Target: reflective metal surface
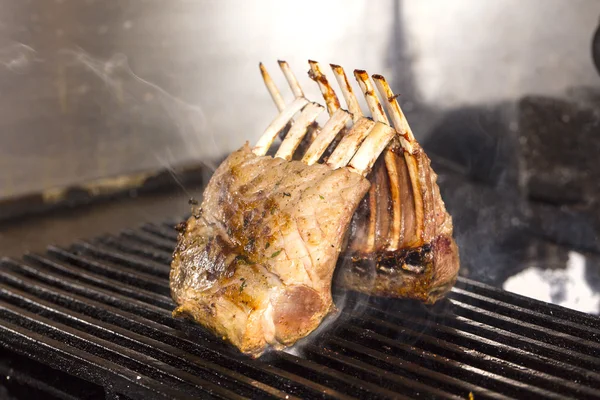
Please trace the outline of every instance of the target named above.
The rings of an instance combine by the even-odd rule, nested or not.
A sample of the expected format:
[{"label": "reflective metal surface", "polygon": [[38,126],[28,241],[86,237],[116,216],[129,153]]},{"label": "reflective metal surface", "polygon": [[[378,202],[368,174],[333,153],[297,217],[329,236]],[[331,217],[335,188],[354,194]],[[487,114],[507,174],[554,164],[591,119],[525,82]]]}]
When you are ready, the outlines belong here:
[{"label": "reflective metal surface", "polygon": [[563,95],[566,90],[582,86],[600,86],[590,53],[590,43],[600,12],[600,5],[595,0],[572,2],[560,0],[503,0],[484,2],[466,0],[390,1],[310,1],[300,2],[258,1],[187,1],[1,0],[0,5],[0,198],[96,177],[149,168],[196,158],[202,159],[237,148],[243,141],[255,139],[276,113],[258,75],[257,65],[260,60],[275,69],[275,59],[286,58],[300,76],[307,70],[307,58],[381,73],[390,77],[395,89],[402,94],[402,104],[419,129],[414,129],[421,139],[428,136],[432,122],[440,118],[444,110],[466,105],[485,106],[490,103],[516,100],[525,93]]},{"label": "reflective metal surface", "polygon": [[[433,159],[446,203],[453,216],[466,276],[559,303],[550,288],[535,295],[526,281],[538,272],[523,276],[518,282],[506,280],[523,270],[553,265],[578,282],[587,281],[585,303],[578,303],[566,294],[570,307],[599,312],[600,188],[589,182],[597,181],[595,146],[600,146],[600,79],[592,58],[592,42],[600,15],[600,3],[595,0],[451,0],[321,1],[285,2],[273,0],[245,1],[75,0],[0,0],[0,200],[59,186],[76,184],[93,179],[196,162],[211,164],[246,141],[255,141],[277,112],[258,74],[258,62],[263,61],[283,88],[284,77],[276,71],[276,59],[286,59],[315,99],[320,99],[317,86],[307,79],[308,59],[341,64],[347,69],[360,68],[387,76],[418,138]],[[574,162],[552,155],[569,145]],[[558,145],[553,148],[538,145],[551,140]],[[554,196],[565,187],[570,191],[568,196]],[[570,294],[579,286],[563,285]],[[563,141],[552,139],[563,134]]]}]

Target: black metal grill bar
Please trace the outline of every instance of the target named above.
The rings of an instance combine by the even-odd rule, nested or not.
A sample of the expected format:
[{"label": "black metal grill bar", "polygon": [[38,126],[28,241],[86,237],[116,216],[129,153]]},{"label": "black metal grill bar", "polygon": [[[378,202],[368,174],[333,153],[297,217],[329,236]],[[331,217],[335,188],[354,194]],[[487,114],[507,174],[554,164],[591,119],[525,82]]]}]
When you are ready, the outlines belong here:
[{"label": "black metal grill bar", "polygon": [[[172,259],[173,250],[176,242],[171,240],[164,239],[154,234],[148,233],[143,240],[135,240],[138,238],[132,234],[127,236],[120,235],[116,237],[107,235],[97,240],[99,242],[109,247],[117,248],[121,251],[127,253],[135,254],[143,257],[150,258],[157,262],[169,265]],[[172,251],[167,251],[157,248],[164,242],[170,243]]]},{"label": "black metal grill bar", "polygon": [[[46,399],[50,398],[54,399],[57,398],[67,400],[79,400],[84,396],[74,396],[66,391],[45,383],[42,379],[31,378],[28,374],[24,374],[18,371],[5,367],[0,363],[0,376],[10,376],[13,381],[16,382],[27,385],[27,395],[30,398],[41,398]],[[4,356],[2,347],[0,347],[0,362]],[[4,398],[2,392],[0,392],[0,398]],[[98,394],[95,398],[101,398]],[[10,380],[5,383],[10,384]],[[104,394],[104,390],[102,390],[102,394]],[[34,392],[35,389],[38,392]],[[90,399],[92,396],[88,396]]]},{"label": "black metal grill bar", "polygon": [[[105,398],[105,388],[99,385],[93,385],[88,382],[63,372],[57,370],[9,350],[0,346],[0,379],[5,387],[9,388],[8,393],[12,389],[17,391],[17,399],[20,394],[33,399],[55,399],[76,400],[85,399],[92,400]],[[4,398],[1,391],[0,398]]]},{"label": "black metal grill bar", "polygon": [[[66,291],[39,283],[34,286],[28,286],[20,285],[40,298],[47,298],[58,304],[64,305],[69,308],[95,317],[104,321],[128,324],[133,328],[140,328],[139,334],[152,335],[154,331],[159,334],[167,332],[177,336],[178,331],[174,329],[184,322],[170,319],[163,319],[164,315],[168,313],[149,304],[145,308],[143,312],[134,304],[119,302],[120,298],[127,302],[127,298],[109,294],[111,301],[102,303],[103,298],[95,295],[105,291],[99,291],[92,288],[84,292],[79,291],[69,280],[62,278],[60,287],[66,288]],[[40,272],[34,273],[42,283],[47,280],[43,277],[47,274],[41,270],[31,267],[24,263],[16,264],[20,272],[28,275],[31,270]],[[205,332],[192,326],[193,333],[203,336]],[[213,341],[221,346],[217,339],[207,336],[204,340]],[[148,308],[152,308],[158,312],[148,312]],[[168,325],[161,325],[160,322],[168,321]],[[49,282],[56,282],[56,279],[50,279]],[[98,297],[100,301],[92,300]]]},{"label": "black metal grill bar", "polygon": [[104,261],[108,260],[119,265],[126,266],[134,270],[142,270],[148,274],[153,274],[159,277],[169,277],[170,267],[168,264],[162,264],[149,259],[129,254],[122,253],[115,249],[110,249],[102,245],[97,244],[95,245],[86,241],[79,241],[72,246],[72,249],[94,256]]},{"label": "black metal grill bar", "polygon": [[[379,334],[378,339],[385,339],[383,343],[389,340],[399,344],[394,348],[404,353],[407,358],[412,358],[418,363],[422,363],[424,358],[430,362],[441,363],[437,371],[447,370],[449,375],[460,376],[457,371],[452,370],[457,367],[461,370],[466,370],[477,368],[486,373],[489,382],[487,387],[504,387],[506,391],[511,391],[510,385],[517,387],[521,386],[520,380],[512,380],[505,377],[506,373],[505,369],[508,363],[503,362],[501,369],[498,364],[490,363],[493,359],[470,349],[466,352],[458,346],[431,337],[421,332],[416,332],[404,327],[398,327],[364,314],[359,317],[353,317],[350,321],[349,331],[343,331],[337,337],[344,338],[359,338],[353,340],[360,342],[371,339],[365,332]],[[481,378],[479,374],[469,376],[463,376],[464,379],[472,384],[477,385]],[[447,360],[438,356],[446,354]],[[359,331],[357,327],[366,328]],[[384,344],[382,348],[391,347]],[[355,335],[360,331],[361,335]],[[404,344],[407,342],[413,345]],[[389,330],[393,332],[385,332]],[[401,334],[400,338],[397,334]]]},{"label": "black metal grill bar", "polygon": [[[558,378],[558,383],[562,383],[565,386],[569,388],[573,389],[577,386],[570,382],[565,380],[561,378]],[[513,371],[514,372],[518,374],[520,371],[520,366],[518,365],[513,364],[509,366],[511,366]],[[526,375],[518,376],[518,378],[523,379],[523,378],[536,379],[536,376],[532,375],[530,375],[524,374]],[[539,379],[543,384],[547,384],[547,382],[543,382],[543,379]],[[481,358],[485,360],[485,355],[481,355],[483,356]],[[555,378],[553,383],[557,383]],[[549,378],[549,376],[545,376],[543,377]],[[502,368],[506,368],[506,364],[505,366]],[[567,370],[564,367],[563,370]],[[558,373],[557,376],[561,376]],[[586,381],[590,381],[587,378]],[[594,393],[588,393],[591,395]]]},{"label": "black metal grill bar", "polygon": [[119,236],[125,237],[138,242],[145,244],[150,245],[164,252],[170,256],[173,252],[173,239],[166,239],[158,237],[156,235],[142,231],[124,230]]},{"label": "black metal grill bar", "polygon": [[[136,388],[147,381],[167,385],[173,396],[199,393],[222,397],[276,398],[297,397],[348,398],[354,397],[399,398],[400,394],[412,398],[465,398],[472,391],[476,398],[536,397],[547,398],[600,398],[599,319],[514,295],[461,278],[446,304],[447,312],[436,315],[434,310],[404,306],[405,302],[385,302],[359,295],[348,295],[347,307],[335,325],[301,348],[302,358],[286,353],[271,353],[261,361],[254,361],[240,355],[199,326],[170,317],[174,305],[169,296],[168,278],[170,254],[177,236],[171,224],[146,224],[140,231],[128,230],[117,236],[104,236],[95,240],[78,242],[68,250],[50,246],[47,256],[27,255],[24,261],[3,260],[0,272],[0,321],[40,339],[51,348],[50,341],[65,340],[69,347],[65,357],[97,358],[143,378],[126,384]],[[113,379],[103,372],[85,379],[105,386]],[[120,385],[115,391],[139,398],[141,391],[122,392]],[[21,334],[11,333],[15,343],[23,339]],[[146,391],[154,396],[152,388],[146,387]]]},{"label": "black metal grill bar", "polygon": [[[547,332],[550,326],[553,330],[550,334],[565,340],[563,347],[570,348],[574,345],[580,344],[586,346],[581,353],[586,354],[591,351],[595,356],[600,347],[600,330],[594,328],[595,324],[600,326],[598,319],[583,313],[574,312],[566,312],[562,307],[553,306],[561,312],[555,312],[560,316],[548,315],[525,308],[506,303],[500,300],[496,301],[486,298],[481,295],[474,294],[457,287],[453,289],[450,298],[457,300],[452,303],[461,306],[468,306],[473,310],[473,304],[477,304],[480,310],[478,314],[485,315],[489,312],[494,315],[507,317],[516,316],[518,324],[526,321],[535,329],[537,334],[541,332]],[[487,291],[498,293],[505,293],[481,284],[459,277],[459,281],[465,285],[471,285]],[[159,235],[168,236],[160,226],[146,225],[148,231]],[[545,303],[530,301],[526,298],[519,299],[527,304],[545,305]],[[589,322],[592,326],[587,326],[579,323],[580,318]],[[469,304],[459,300],[469,297]],[[172,246],[174,246],[176,238],[173,234]],[[535,325],[542,326],[543,330],[536,329]],[[502,319],[506,322],[512,321],[509,319]],[[582,337],[590,339],[587,341],[581,339]],[[561,316],[566,320],[560,321]],[[567,335],[560,334],[565,332]]]},{"label": "black metal grill bar", "polygon": [[[456,352],[456,350],[448,347],[449,343],[461,345],[463,351],[468,351],[469,358],[479,351],[482,368],[489,370],[490,366],[501,366],[500,370],[503,375],[507,375],[511,370],[521,376],[515,377],[520,381],[538,380],[540,386],[549,386],[559,392],[570,393],[574,390],[579,390],[579,383],[585,383],[593,387],[600,387],[598,374],[573,365],[567,365],[545,357],[532,354],[522,348],[520,352],[503,344],[478,337],[467,332],[458,332],[431,320],[425,320],[413,317],[406,313],[396,311],[392,313],[373,308],[369,308],[362,319],[368,318],[369,322],[365,323],[355,320],[356,325],[379,332],[378,325],[384,325],[395,322],[394,329],[401,329],[403,334],[402,340],[408,337],[410,342],[415,341],[425,341],[425,348],[435,348],[434,354],[445,354],[450,350]],[[523,364],[534,370],[552,372],[554,376],[549,376],[544,373],[539,372],[535,374],[521,372]],[[435,334],[435,337],[399,326],[407,325],[413,328],[420,328],[424,331],[428,330]],[[598,396],[598,391],[591,391],[588,396]],[[461,352],[458,352],[452,359],[458,359]],[[543,375],[547,380],[539,379]],[[512,356],[512,363],[507,362]],[[470,362],[472,366],[478,362]],[[496,361],[491,363],[487,361]]]},{"label": "black metal grill bar", "polygon": [[96,382],[107,387],[113,387],[118,388],[119,392],[131,397],[141,398],[146,397],[171,399],[176,398],[192,399],[192,396],[173,390],[168,386],[147,377],[143,377],[133,371],[107,360],[79,350],[73,347],[61,342],[0,319],[0,331],[2,335],[1,345],[19,352],[39,362],[47,362],[51,359],[54,366],[68,373],[92,382]]},{"label": "black metal grill bar", "polygon": [[43,266],[67,277],[79,280],[101,288],[115,291],[120,294],[131,297],[144,302],[167,309],[171,309],[173,305],[172,300],[165,296],[137,287],[137,288],[127,285],[123,285],[121,281],[113,279],[107,278],[103,275],[94,273],[81,269],[73,267],[66,263],[56,260],[34,254],[28,254],[24,256],[24,260],[39,266]]},{"label": "black metal grill bar", "polygon": [[600,343],[597,342],[600,337],[600,331],[596,329],[580,324],[576,321],[572,320],[563,320],[556,318],[531,310],[496,300],[487,298],[477,294],[471,293],[459,288],[453,288],[449,298],[465,303],[467,299],[469,303],[489,311],[509,317],[516,317],[521,318],[531,324],[551,328],[554,334],[566,338],[568,334],[571,340],[586,346],[596,355],[600,354]]},{"label": "black metal grill bar", "polygon": [[452,303],[455,307],[454,311],[457,315],[490,325],[498,327],[503,326],[512,330],[518,331],[520,335],[545,342],[563,348],[598,357],[598,343],[584,339],[565,333],[554,331],[550,328],[544,329],[544,327],[527,321],[526,317],[522,316],[523,320],[517,316],[509,317],[496,313],[490,310],[484,309],[458,300],[452,299]]},{"label": "black metal grill bar", "polygon": [[330,385],[336,381],[336,385],[345,386],[349,388],[349,393],[360,398],[370,397],[373,398],[380,398],[409,399],[397,393],[364,380],[360,380],[355,377],[321,364],[306,360],[281,352],[273,356],[272,363],[276,366],[325,385]]},{"label": "black metal grill bar", "polygon": [[144,224],[141,228],[142,231],[152,234],[158,237],[173,241],[174,242],[177,240],[178,234],[173,228],[175,224],[171,225],[163,224],[158,225],[152,224]]},{"label": "black metal grill bar", "polygon": [[600,329],[600,319],[596,316],[577,311],[572,310],[556,305],[544,302],[531,298],[501,290],[497,288],[459,276],[457,286],[466,291],[485,296],[489,298],[508,303],[514,306],[529,310],[535,309],[537,313],[544,314],[552,318],[575,322],[596,329]]},{"label": "black metal grill bar", "polygon": [[506,396],[482,387],[478,384],[473,384],[468,382],[412,362],[399,357],[394,357],[371,348],[337,337],[327,340],[326,347],[323,351],[331,352],[337,356],[343,357],[346,356],[354,362],[363,362],[376,368],[380,368],[416,382],[432,386],[439,390],[458,395],[462,398],[467,398],[470,392],[477,393],[477,399],[504,399]]},{"label": "black metal grill bar", "polygon": [[124,236],[115,237],[109,236],[99,238],[98,240],[91,242],[94,244],[101,244],[118,249],[119,251],[152,259],[154,261],[165,264],[170,264],[172,257],[172,252],[168,252],[152,247],[148,247],[152,245],[145,243],[142,247],[139,242]]},{"label": "black metal grill bar", "polygon": [[393,356],[399,356],[405,359],[422,365],[451,376],[459,376],[464,380],[474,385],[479,385],[492,390],[511,396],[531,398],[532,395],[541,396],[545,398],[559,398],[550,392],[529,386],[516,380],[508,378],[496,373],[492,373],[464,362],[459,358],[458,360],[442,356],[430,351],[400,343],[397,339],[372,331],[352,326],[345,326],[339,333],[339,337],[343,337],[350,341],[357,342],[372,348],[380,348],[383,353]]},{"label": "black metal grill bar", "polygon": [[[561,356],[572,358],[571,365],[567,365],[559,360],[546,357],[543,352],[531,352],[521,347],[516,348],[480,335],[473,334],[464,330],[456,329],[451,322],[446,320],[442,323],[425,320],[402,312],[394,313],[386,312],[378,309],[368,310],[368,315],[372,315],[384,320],[394,322],[408,322],[411,327],[430,331],[435,334],[436,338],[444,339],[469,349],[475,349],[491,356],[501,357],[518,365],[536,366],[537,370],[550,372],[559,379],[565,378],[570,379],[564,383],[568,386],[572,385],[574,381],[580,381],[593,386],[598,385],[600,388],[600,374],[588,369],[577,366],[577,356],[588,360],[594,368],[598,368],[598,360],[580,353],[570,352],[560,348],[554,347]],[[496,330],[495,334],[502,334]]]},{"label": "black metal grill bar", "polygon": [[[537,355],[541,355],[559,361],[559,365],[568,361],[572,366],[577,366],[594,371],[600,371],[600,360],[591,356],[568,349],[563,348],[524,336],[515,334],[507,330],[497,328],[493,328],[488,325],[457,315],[452,318],[444,318],[443,322],[447,327],[451,327],[461,332],[462,335],[472,335],[476,337],[490,339],[494,341],[511,347],[516,355],[523,351]],[[458,305],[456,301],[452,304]]]},{"label": "black metal grill bar", "polygon": [[190,395],[195,396],[210,394],[225,398],[240,398],[236,394],[186,372],[172,367],[148,356],[144,353],[140,353],[128,348],[89,334],[71,327],[24,310],[25,309],[0,301],[0,314],[3,318],[37,333],[68,344],[80,350],[97,356],[123,366],[138,373],[138,376],[151,378],[166,385],[177,385],[178,389]]},{"label": "black metal grill bar", "polygon": [[110,262],[99,262],[86,256],[67,251],[57,247],[51,246],[47,249],[49,254],[64,262],[68,262],[74,266],[85,269],[91,272],[97,272],[115,280],[132,283],[143,289],[147,289],[151,291],[162,290],[164,287],[164,279],[146,273],[133,271],[126,267],[120,266]]},{"label": "black metal grill bar", "polygon": [[[145,327],[153,326],[157,332],[169,332],[168,326],[181,325],[183,321],[161,318],[152,313],[147,321],[135,314],[148,314],[143,309],[148,308],[157,309],[152,306],[134,304],[139,307],[130,307],[126,298],[96,289],[84,288],[83,292],[77,283],[62,277],[61,283],[69,292],[47,286],[43,284],[30,281],[22,283],[25,278],[18,278],[11,283],[21,282],[20,288],[30,291],[44,299],[44,292],[47,298],[76,311],[88,312],[90,316],[103,319],[103,314],[120,315],[119,323],[129,325],[134,321],[141,321],[141,325]],[[236,369],[251,377],[252,369],[259,370],[262,374],[254,379],[266,378],[270,385],[276,385],[285,390],[291,395],[296,394],[304,398],[308,397],[313,398],[320,396],[325,397],[348,398],[341,393],[328,387],[317,384],[311,381],[267,365],[250,363],[246,360],[237,360],[229,358],[223,344],[204,331],[194,326],[188,326],[194,335],[203,342],[216,348],[211,349],[178,337],[179,331],[171,330],[171,336],[166,339],[173,341],[180,339],[179,347],[181,347],[181,341],[200,349],[199,356],[214,361],[221,360],[229,361],[225,368],[233,368],[233,362],[239,364]],[[96,296],[100,301],[107,300],[103,305],[74,294],[82,291],[83,296],[93,294],[102,293],[106,296]],[[14,267],[21,268],[26,266],[22,263],[13,263]],[[129,309],[130,314],[119,310],[119,309]],[[142,334],[154,334],[146,329]],[[169,321],[167,326],[159,326],[166,321]],[[0,273],[0,277],[7,278],[6,274]],[[163,309],[165,315],[171,314]],[[138,303],[134,300],[128,301],[132,303]],[[59,280],[52,279],[55,284]],[[45,275],[37,274],[38,278]],[[159,339],[165,339],[162,334]],[[134,326],[128,326],[129,330]],[[121,301],[117,303],[116,299]]]},{"label": "black metal grill bar", "polygon": [[[171,302],[168,307],[165,308],[169,310],[171,310],[172,309],[174,305]],[[43,260],[43,257],[38,257],[38,259]],[[115,286],[116,289],[119,286]],[[33,272],[35,273],[35,269]],[[323,371],[318,371],[321,372]],[[166,289],[166,286],[165,287]]]},{"label": "black metal grill bar", "polygon": [[[410,326],[419,326],[423,329],[428,328],[434,329],[438,336],[442,335],[446,337],[450,336],[457,342],[468,343],[468,346],[487,348],[502,354],[502,357],[515,356],[515,362],[522,362],[521,356],[526,357],[531,361],[540,360],[540,368],[557,367],[557,376],[564,376],[569,373],[578,371],[596,379],[600,383],[600,375],[590,371],[600,371],[600,359],[575,351],[571,347],[563,348],[515,334],[498,327],[493,327],[453,314],[451,318],[444,316],[439,318],[439,322],[434,319],[424,319],[408,312],[396,309],[392,311],[371,305],[368,312],[377,314],[380,319],[410,322]],[[456,301],[452,303],[454,312],[461,307],[462,303]],[[488,311],[480,309],[479,313],[484,314]],[[567,360],[572,364],[568,366],[564,365]],[[572,379],[581,379],[581,375]]]},{"label": "black metal grill bar", "polygon": [[[202,358],[185,352],[173,346],[124,329],[116,325],[105,323],[87,316],[34,297],[24,292],[12,289],[11,297],[12,303],[18,303],[22,307],[35,313],[63,323],[101,338],[131,349],[137,352],[150,355],[155,359],[169,364],[193,374],[192,376],[219,382],[226,381],[239,392],[250,397],[259,396],[266,398],[265,394],[269,394],[279,398],[285,398],[286,394],[282,392],[248,378],[243,375],[209,362]],[[255,387],[263,392],[251,390]],[[243,390],[246,385],[250,390]]]},{"label": "black metal grill bar", "polygon": [[[455,340],[451,343],[442,339],[437,334],[435,338],[428,334],[397,326],[388,320],[384,321],[366,315],[352,320],[353,325],[365,328],[383,335],[387,337],[384,332],[389,330],[394,331],[402,330],[401,334],[419,342],[418,346],[430,349],[430,354],[436,354],[438,361],[441,360],[440,355],[459,363],[461,368],[475,367],[494,375],[496,380],[515,386],[527,385],[527,389],[539,394],[550,395],[544,391],[535,391],[536,386],[540,388],[548,387],[557,392],[567,394],[579,389],[580,386],[558,376],[553,376],[543,372],[539,368],[534,375],[529,371],[523,371],[522,366],[512,362],[480,352],[473,347],[469,347],[458,345]],[[522,364],[531,368],[536,366],[529,362]],[[593,396],[596,390],[592,390],[588,395]]]},{"label": "black metal grill bar", "polygon": [[[332,372],[321,366],[315,365],[302,359],[303,367],[310,370],[314,370],[326,377],[328,385],[332,386],[333,380],[337,379],[341,387],[345,390],[354,386],[352,392],[359,392],[362,390],[359,385],[355,384],[355,382],[348,377]],[[31,273],[36,275],[38,278],[42,277],[38,269],[27,267],[27,265],[20,264],[18,267]],[[54,289],[55,292],[69,298],[69,300],[77,299],[77,297],[69,293]],[[217,343],[216,339],[202,331],[203,336],[204,334],[203,340],[208,342],[212,341],[213,345]],[[370,394],[374,395],[378,392],[386,393],[386,391],[372,386]],[[62,279],[60,284],[63,285],[70,282],[66,279]],[[75,290],[75,286],[69,286],[70,290]],[[319,377],[314,377],[313,381],[319,381]],[[44,287],[44,285],[39,284],[36,286]],[[285,357],[283,353],[278,356]],[[58,280],[53,279],[54,283]],[[164,312],[170,315],[170,312]],[[361,385],[365,385],[364,381]],[[172,323],[174,321],[169,319]],[[171,305],[172,308],[175,305]]]},{"label": "black metal grill bar", "polygon": [[[397,393],[401,393],[413,397],[417,396],[421,393],[427,393],[437,398],[454,399],[462,399],[463,397],[457,396],[439,389],[428,384],[424,384],[419,382],[377,367],[373,365],[346,356],[327,347],[322,347],[313,345],[309,345],[304,348],[305,355],[311,359],[323,364],[329,365],[350,375],[355,376],[367,381],[383,383],[385,380],[385,385]],[[348,344],[353,348],[357,344]],[[470,393],[467,389],[465,394]]]},{"label": "black metal grill bar", "polygon": [[[502,322],[509,323],[515,323],[515,320],[500,316],[457,301],[453,301],[457,316],[454,321],[457,323],[469,321],[471,326],[486,327],[483,323],[468,318],[468,314],[472,316],[474,312],[487,314],[487,318],[496,318],[497,325],[495,331],[487,334],[492,334],[498,337],[503,335],[512,339],[518,340],[520,348],[536,354],[542,354],[546,357],[552,358],[561,363],[570,362],[572,366],[581,366],[596,371],[600,371],[600,359],[594,357],[590,355],[578,346],[571,346],[569,341],[564,341],[557,340],[553,337],[543,337],[538,333],[539,328],[533,328],[526,326],[532,330],[523,331],[521,336],[499,328]],[[490,332],[490,327],[485,329]],[[479,333],[484,329],[479,329]]]},{"label": "black metal grill bar", "polygon": [[[32,258],[39,261],[43,263],[48,263],[53,266],[55,263],[51,261],[50,262],[42,257],[38,256],[31,256],[27,258]],[[119,288],[121,286],[126,286],[113,281],[113,288],[120,291]],[[349,380],[346,378],[345,384],[351,386],[355,383],[353,380]],[[30,270],[31,273],[39,275],[39,269],[34,268]],[[173,302],[169,302],[169,305],[165,308],[170,311],[174,306]],[[322,367],[316,371],[324,376]],[[371,388],[371,393],[377,390],[375,388]],[[25,264],[20,267],[27,267]],[[156,295],[157,298],[162,296]],[[285,353],[281,355],[285,357]],[[166,297],[163,299],[168,300]],[[108,285],[102,285],[106,287]],[[165,304],[168,301],[164,301]],[[358,388],[357,391],[361,391]]]}]

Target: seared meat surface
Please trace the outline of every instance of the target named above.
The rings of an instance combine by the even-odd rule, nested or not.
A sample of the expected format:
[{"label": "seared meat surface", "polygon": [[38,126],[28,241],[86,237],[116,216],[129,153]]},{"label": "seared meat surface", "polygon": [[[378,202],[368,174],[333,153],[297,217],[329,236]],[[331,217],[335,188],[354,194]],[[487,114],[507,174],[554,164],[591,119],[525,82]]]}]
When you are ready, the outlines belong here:
[{"label": "seared meat surface", "polygon": [[181,228],[170,276],[172,297],[178,305],[173,315],[186,315],[229,341],[243,352],[257,356],[269,347],[280,348],[290,345],[313,331],[333,308],[331,293],[332,276],[349,224],[358,205],[370,187],[367,179],[345,167],[334,170],[325,165],[316,164],[309,166],[302,162],[255,155],[247,145],[232,154],[219,166],[205,190],[202,204]]},{"label": "seared meat surface", "polygon": [[[372,75],[383,102],[382,106],[367,71],[355,70],[354,74],[373,118],[364,116],[342,67],[331,66],[349,108],[344,110],[317,62],[309,61],[311,78],[316,81],[323,95],[330,118],[321,127],[316,120],[326,107],[308,100],[288,64],[281,60],[279,64],[294,95],[294,101],[286,105],[264,65],[259,65],[263,80],[279,112],[251,150],[247,145],[230,155],[215,172],[204,193],[203,201],[186,223],[181,225],[178,245],[174,253],[170,279],[172,296],[178,305],[173,314],[190,317],[233,344],[243,352],[257,356],[270,347],[279,349],[293,344],[313,331],[334,308],[331,295],[333,272],[342,253],[338,282],[347,288],[374,295],[412,298],[431,304],[444,296],[455,282],[459,268],[458,249],[452,237],[452,221],[445,208],[428,158],[415,139],[394,95],[384,77]],[[280,133],[282,141],[272,158],[266,155]]]},{"label": "seared meat surface", "polygon": [[[413,298],[428,303],[433,303],[443,297],[453,286],[457,278],[459,267],[458,249],[452,235],[452,217],[447,213],[436,182],[437,176],[430,166],[430,160],[415,141],[412,155],[397,147],[393,149],[391,156],[398,178],[398,195],[392,197],[386,164],[380,160],[369,177],[374,188],[362,202],[352,221],[351,243],[341,258],[340,283],[347,288],[380,296]],[[398,200],[398,228],[393,235],[393,198]]]}]

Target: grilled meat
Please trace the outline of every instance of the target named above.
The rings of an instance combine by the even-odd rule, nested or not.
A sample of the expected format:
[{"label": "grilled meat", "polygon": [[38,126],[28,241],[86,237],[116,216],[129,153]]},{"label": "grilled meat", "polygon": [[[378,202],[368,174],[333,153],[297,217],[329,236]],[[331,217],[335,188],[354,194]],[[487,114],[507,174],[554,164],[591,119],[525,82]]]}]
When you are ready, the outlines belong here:
[{"label": "grilled meat", "polygon": [[[351,245],[341,258],[339,281],[345,287],[369,294],[384,296],[413,298],[429,303],[433,303],[443,297],[455,283],[459,268],[458,249],[452,237],[453,228],[451,218],[446,211],[436,182],[437,176],[431,168],[430,161],[416,140],[394,94],[382,75],[372,75],[373,80],[383,101],[379,100],[372,82],[365,70],[355,70],[354,74],[374,120],[395,127],[397,134],[369,176],[372,185],[368,196],[362,203],[352,222]],[[374,123],[364,117],[342,66],[331,66],[356,125]],[[330,113],[339,111],[339,101],[317,62],[309,61],[310,67],[309,76],[318,83]]]},{"label": "grilled meat", "polygon": [[436,182],[437,176],[430,166],[430,160],[415,141],[412,154],[405,152],[399,147],[393,147],[391,158],[398,177],[398,230],[394,235],[394,205],[386,163],[380,160],[369,177],[374,189],[362,202],[352,220],[350,244],[340,259],[339,283],[345,287],[365,293],[381,296],[410,298],[433,304],[445,295],[455,283],[459,268],[458,249],[452,235],[452,219],[446,210]]},{"label": "grilled meat", "polygon": [[[310,76],[320,85],[331,118],[320,128],[315,120],[325,108],[308,100],[286,62],[279,63],[296,98],[287,106],[262,64],[263,80],[280,112],[252,149],[246,146],[230,155],[216,171],[206,188],[202,204],[181,228],[170,276],[172,296],[178,305],[173,314],[188,316],[229,341],[243,352],[257,356],[270,347],[282,348],[293,344],[313,331],[334,308],[331,295],[332,276],[339,254],[343,251],[339,283],[351,289],[375,295],[415,298],[431,304],[442,297],[454,284],[459,267],[458,252],[452,236],[452,224],[443,204],[429,160],[414,138],[390,88],[381,76],[373,76],[392,123],[388,119],[366,72],[356,70],[355,75],[374,118],[364,117],[341,66],[332,66],[350,111],[342,110],[336,95],[316,62],[312,61]],[[265,156],[277,136],[284,132],[284,139],[273,157]]]},{"label": "grilled meat", "polygon": [[318,164],[309,166],[301,162],[256,155],[246,146],[228,157],[216,171],[206,188],[201,206],[182,228],[174,255],[170,279],[172,296],[178,305],[174,315],[186,315],[228,340],[245,353],[259,355],[270,346],[281,348],[294,343],[314,330],[333,308],[331,293],[332,276],[346,231],[357,206],[370,186],[364,177],[345,168],[333,170],[327,166]]}]

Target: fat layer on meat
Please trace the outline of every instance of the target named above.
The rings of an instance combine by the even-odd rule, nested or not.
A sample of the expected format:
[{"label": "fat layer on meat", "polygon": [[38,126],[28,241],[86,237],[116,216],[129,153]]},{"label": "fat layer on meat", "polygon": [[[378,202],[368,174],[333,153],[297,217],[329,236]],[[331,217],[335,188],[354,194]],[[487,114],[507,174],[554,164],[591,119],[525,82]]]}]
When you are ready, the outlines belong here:
[{"label": "fat layer on meat", "polygon": [[172,296],[178,305],[173,314],[188,316],[233,344],[245,353],[259,355],[270,346],[281,348],[292,344],[316,329],[324,317],[333,310],[331,291],[332,276],[351,218],[370,185],[367,179],[344,168],[333,170],[326,166],[317,164],[310,166],[300,162],[254,155],[247,145],[229,156],[218,168],[207,186],[202,203],[181,229],[172,264],[170,282]]}]

